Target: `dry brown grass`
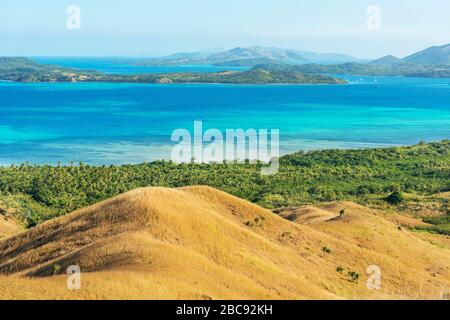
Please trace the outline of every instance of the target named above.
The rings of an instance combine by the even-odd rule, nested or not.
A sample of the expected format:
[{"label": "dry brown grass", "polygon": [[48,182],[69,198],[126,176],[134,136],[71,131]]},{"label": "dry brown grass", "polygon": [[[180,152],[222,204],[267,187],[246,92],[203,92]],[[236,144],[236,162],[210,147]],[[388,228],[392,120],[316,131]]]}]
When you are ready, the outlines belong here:
[{"label": "dry brown grass", "polygon": [[[178,189],[152,188],[139,189],[46,223],[0,242],[0,299],[27,299],[356,299],[410,299],[419,298],[438,299],[444,291],[450,288],[450,251],[422,240],[394,224],[374,215],[371,210],[351,203],[336,203],[322,206],[316,211],[309,208],[310,219],[298,216],[296,222],[289,221],[253,204],[208,187],[190,187]],[[54,265],[61,266],[61,272],[74,263],[82,268],[82,290],[72,292],[66,288],[66,277],[63,273],[53,277]],[[374,264],[382,267],[382,290],[369,290],[366,286],[366,267]],[[350,282],[345,273],[336,272],[337,266],[362,274],[359,283]],[[317,212],[329,214],[332,219],[317,219]],[[339,218],[340,209],[346,209],[346,218]],[[324,247],[331,248],[331,253],[323,252]]]},{"label": "dry brown grass", "polygon": [[7,238],[20,232],[24,230],[24,227],[22,223],[14,217],[9,215],[4,215],[0,214],[0,240]]},{"label": "dry brown grass", "polygon": [[330,220],[335,218],[339,216],[339,213],[333,212],[327,210],[323,210],[319,208],[311,206],[305,206],[301,207],[288,209],[283,211],[280,216],[290,221],[306,225],[313,224]]}]

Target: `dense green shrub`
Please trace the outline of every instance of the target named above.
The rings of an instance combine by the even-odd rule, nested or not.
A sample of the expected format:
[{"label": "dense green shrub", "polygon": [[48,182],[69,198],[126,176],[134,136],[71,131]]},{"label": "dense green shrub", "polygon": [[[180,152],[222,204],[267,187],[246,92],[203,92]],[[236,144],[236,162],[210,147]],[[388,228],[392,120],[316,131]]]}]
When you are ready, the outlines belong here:
[{"label": "dense green shrub", "polygon": [[397,205],[404,202],[405,200],[405,199],[401,192],[397,191],[389,195],[386,199],[387,202],[392,205]]}]

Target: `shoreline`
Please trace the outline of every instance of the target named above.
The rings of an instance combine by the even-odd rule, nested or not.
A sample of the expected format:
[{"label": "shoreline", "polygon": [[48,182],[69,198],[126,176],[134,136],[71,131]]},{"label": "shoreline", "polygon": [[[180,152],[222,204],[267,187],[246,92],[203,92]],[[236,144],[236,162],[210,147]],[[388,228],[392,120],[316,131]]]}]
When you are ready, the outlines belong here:
[{"label": "shoreline", "polygon": [[324,86],[345,85],[352,84],[347,81],[340,83],[274,83],[237,83],[215,82],[184,82],[164,83],[142,82],[122,81],[118,82],[112,81],[62,81],[40,82],[14,81],[8,80],[4,80],[0,79],[0,82],[6,83],[29,84],[96,84],[127,84],[150,85],[164,86],[183,85],[218,85],[241,86],[313,86],[317,85]]},{"label": "shoreline", "polygon": [[[80,161],[76,160],[68,161],[56,161],[52,163],[47,162],[39,163],[26,161],[14,163],[2,163],[0,160],[0,169],[4,169],[13,166],[15,167],[23,165],[27,165],[35,167],[43,167],[45,166],[56,167],[60,166],[65,167],[79,167],[80,164],[98,168],[111,166],[113,167],[136,166],[157,163],[172,163],[170,159],[162,157],[147,161],[111,163],[92,163],[89,161]],[[334,152],[345,151],[349,152],[354,151],[360,151],[369,150],[376,151],[399,148],[408,148],[437,143],[445,143],[450,141],[450,137],[449,139],[421,142],[413,144],[389,144],[377,145],[372,147],[368,146],[343,148],[322,148],[307,150],[303,150],[299,149],[296,151],[281,153],[280,159],[293,156],[301,153],[308,154],[323,152]],[[209,163],[195,164],[184,163],[175,165],[193,165],[202,166],[222,165],[222,163]]]}]

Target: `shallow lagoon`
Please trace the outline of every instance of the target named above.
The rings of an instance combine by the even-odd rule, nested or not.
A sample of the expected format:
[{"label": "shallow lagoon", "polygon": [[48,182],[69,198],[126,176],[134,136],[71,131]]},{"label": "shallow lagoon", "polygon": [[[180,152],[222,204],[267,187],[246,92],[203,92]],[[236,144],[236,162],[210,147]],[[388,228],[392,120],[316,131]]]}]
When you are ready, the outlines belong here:
[{"label": "shallow lagoon", "polygon": [[282,154],[303,150],[330,148],[355,148],[414,144],[420,141],[435,141],[450,138],[450,79],[429,79],[386,77],[365,77],[343,76],[349,81],[349,85],[272,85],[264,86],[242,85],[165,85],[94,83],[28,84],[0,82],[0,163],[5,164],[26,162],[39,163],[66,163],[82,161],[93,164],[111,164],[136,163],[170,157],[171,143],[170,139],[173,130],[180,128],[193,129],[194,120],[202,120],[205,128],[232,129],[280,129]]}]

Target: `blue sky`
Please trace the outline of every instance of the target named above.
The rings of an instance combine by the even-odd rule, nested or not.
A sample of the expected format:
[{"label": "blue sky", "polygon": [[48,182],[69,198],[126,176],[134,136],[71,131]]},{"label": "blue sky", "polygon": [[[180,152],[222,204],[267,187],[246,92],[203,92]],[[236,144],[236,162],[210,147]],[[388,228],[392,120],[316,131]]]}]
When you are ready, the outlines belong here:
[{"label": "blue sky", "polygon": [[[191,51],[253,45],[270,46],[326,52],[341,52],[364,58],[373,58],[388,54],[394,54],[401,57],[429,46],[450,43],[450,0],[444,0],[297,0],[95,0],[24,0],[6,1],[0,2],[0,55],[119,56],[163,54],[179,51]],[[67,15],[66,10],[69,5],[78,5],[81,9],[81,30],[67,30],[66,25]],[[369,30],[366,25],[368,6],[376,4],[381,10],[381,30]]]}]

